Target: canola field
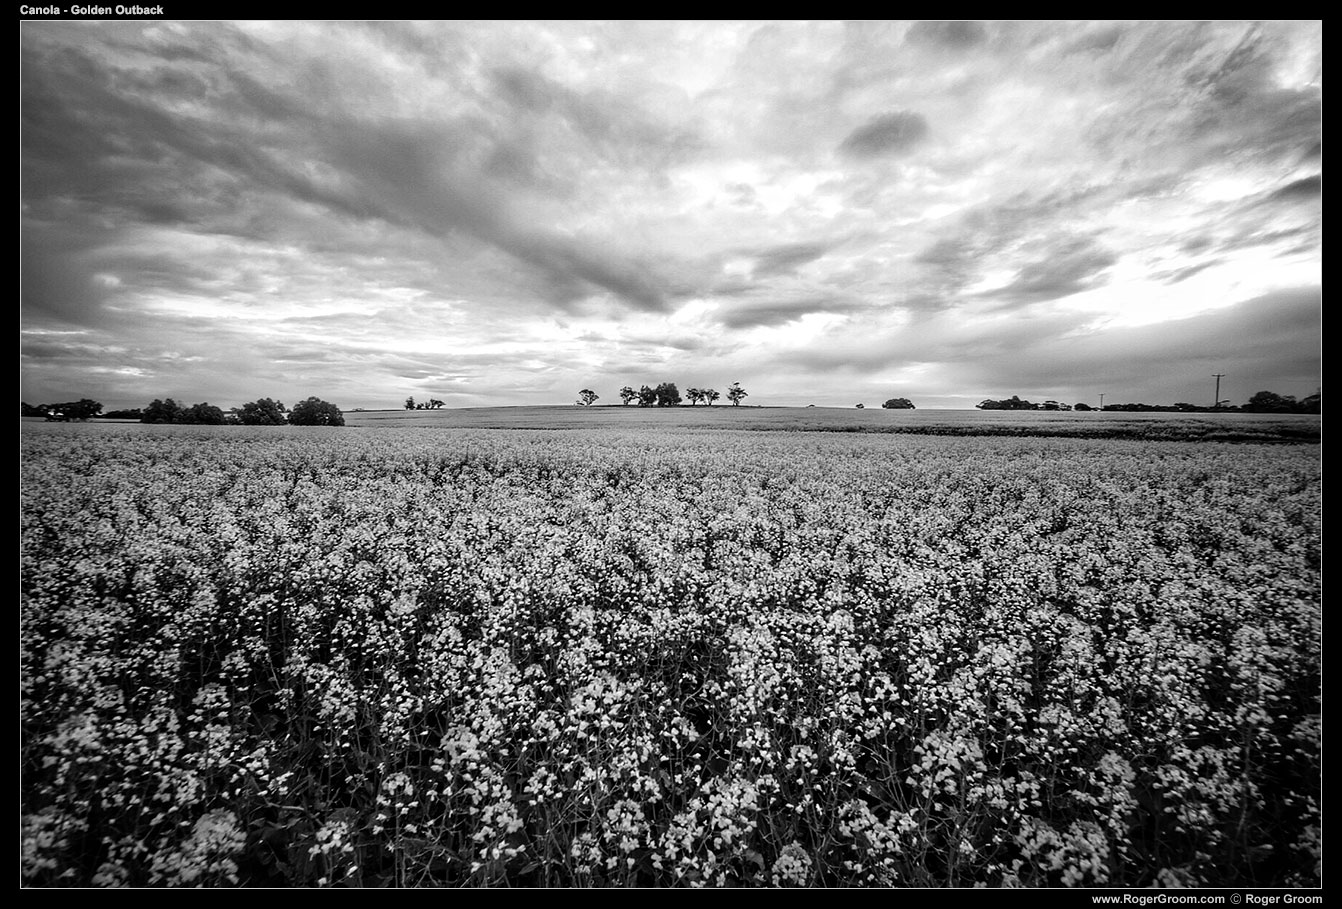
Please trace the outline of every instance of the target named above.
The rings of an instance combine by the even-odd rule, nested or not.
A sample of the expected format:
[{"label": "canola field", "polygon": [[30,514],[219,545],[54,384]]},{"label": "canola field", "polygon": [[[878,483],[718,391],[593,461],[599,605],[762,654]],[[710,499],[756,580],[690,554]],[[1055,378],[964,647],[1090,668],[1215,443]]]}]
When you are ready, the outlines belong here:
[{"label": "canola field", "polygon": [[1318,445],[639,427],[594,430],[238,428],[25,425],[21,441],[21,870],[26,885],[523,886],[1318,886],[1321,842],[1320,462]]}]

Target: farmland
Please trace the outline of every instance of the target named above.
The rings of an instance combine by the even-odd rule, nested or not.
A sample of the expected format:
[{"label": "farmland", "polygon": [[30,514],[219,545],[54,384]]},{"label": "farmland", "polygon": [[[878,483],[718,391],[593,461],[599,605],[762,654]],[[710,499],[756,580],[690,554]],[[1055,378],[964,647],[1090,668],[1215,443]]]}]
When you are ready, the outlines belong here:
[{"label": "farmland", "polygon": [[23,439],[21,586],[22,872],[29,885],[1202,886],[1236,884],[1317,886],[1320,855],[1320,471],[1316,420],[1055,419],[720,408],[664,413],[578,408],[556,413],[350,414],[347,429],[25,425]]}]

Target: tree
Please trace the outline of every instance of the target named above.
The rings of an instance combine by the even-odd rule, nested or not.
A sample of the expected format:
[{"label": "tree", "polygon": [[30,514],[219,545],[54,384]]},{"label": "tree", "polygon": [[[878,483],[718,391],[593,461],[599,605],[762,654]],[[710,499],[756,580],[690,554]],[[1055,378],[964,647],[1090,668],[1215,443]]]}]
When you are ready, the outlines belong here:
[{"label": "tree", "polygon": [[289,422],[294,425],[305,425],[344,426],[345,422],[342,411],[333,404],[314,397],[310,397],[295,406],[289,415]]},{"label": "tree", "polygon": [[576,402],[582,406],[591,406],[595,401],[599,399],[599,395],[590,389],[582,389],[579,393],[579,400]]},{"label": "tree", "polygon": [[284,412],[284,405],[280,402],[268,398],[264,398],[243,405],[238,412],[239,421],[246,425],[285,425],[287,421]]},{"label": "tree", "polygon": [[24,405],[24,415],[36,415],[43,416],[49,421],[87,420],[99,415],[104,407],[101,403],[85,398],[78,401],[52,404],[43,404],[34,408]]},{"label": "tree", "polygon": [[407,397],[404,404],[404,409],[408,410],[412,410],[417,409],[416,403],[413,397]]},{"label": "tree", "polygon": [[637,392],[629,386],[624,386],[619,393],[622,403],[626,406],[633,400],[639,397],[639,393]]},{"label": "tree", "polygon": [[666,406],[676,406],[682,403],[682,398],[675,383],[665,382],[660,384],[655,390],[655,397],[657,406],[661,407]]},{"label": "tree", "polygon": [[856,406],[857,409],[864,409],[865,405],[862,403],[857,403]]},{"label": "tree", "polygon": [[71,419],[86,420],[98,416],[102,411],[103,407],[102,403],[87,398],[83,398],[73,404],[64,405]]},{"label": "tree", "polygon": [[882,405],[882,409],[916,409],[914,404],[908,398],[894,398],[886,400]]},{"label": "tree", "polygon": [[986,399],[975,406],[979,409],[994,410],[1033,410],[1038,409],[1037,405],[1013,395],[1010,399],[996,400]]},{"label": "tree", "polygon": [[703,400],[703,392],[696,387],[687,388],[686,396],[692,406],[696,405],[699,401]]},{"label": "tree", "polygon": [[224,425],[227,421],[226,415],[222,409],[206,402],[194,405],[181,411],[178,415],[176,422],[184,424],[217,425]]},{"label": "tree", "polygon": [[149,424],[175,423],[182,409],[171,397],[165,400],[155,399],[144,411],[140,421]]},{"label": "tree", "polygon": [[640,407],[645,407],[654,405],[657,401],[657,391],[646,385],[642,385],[638,393],[638,402]]},{"label": "tree", "polygon": [[1242,408],[1245,412],[1260,413],[1286,413],[1295,412],[1298,406],[1296,400],[1293,396],[1283,396],[1267,391],[1260,391],[1252,396],[1247,404]]},{"label": "tree", "polygon": [[743,398],[748,396],[748,393],[741,387],[739,382],[734,382],[728,389],[727,396],[734,406],[737,406]]},{"label": "tree", "polygon": [[428,409],[438,409],[445,406],[445,402],[435,398],[431,398],[428,403]]},{"label": "tree", "polygon": [[702,389],[701,392],[703,398],[711,408],[713,402],[718,400],[722,397],[720,393],[714,389],[708,388],[710,389]]},{"label": "tree", "polygon": [[1080,402],[1074,405],[1074,410],[1079,411],[1091,411],[1093,408],[1089,405],[1083,402]]},{"label": "tree", "polygon": [[143,408],[133,408],[129,409],[117,410],[106,412],[102,415],[105,419],[110,419],[133,420],[140,421],[143,415]]}]

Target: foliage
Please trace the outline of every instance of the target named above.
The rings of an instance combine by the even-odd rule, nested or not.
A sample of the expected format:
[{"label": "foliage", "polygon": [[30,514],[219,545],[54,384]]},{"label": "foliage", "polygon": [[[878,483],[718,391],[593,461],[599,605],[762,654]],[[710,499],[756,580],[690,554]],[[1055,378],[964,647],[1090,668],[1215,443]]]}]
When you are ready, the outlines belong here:
[{"label": "foliage", "polygon": [[639,398],[639,393],[637,392],[629,386],[625,386],[620,389],[619,396],[621,398],[622,404],[627,406],[632,400]]},{"label": "foliage", "polygon": [[143,416],[143,408],[132,408],[128,409],[109,411],[101,415],[107,419],[131,420],[140,421]]},{"label": "foliage", "polygon": [[882,409],[915,409],[915,405],[907,398],[894,398],[886,400],[882,405]]},{"label": "foliage", "polygon": [[657,391],[646,385],[642,385],[637,393],[639,407],[646,407],[651,406],[657,403]]},{"label": "foliage", "polygon": [[603,435],[483,430],[433,439],[414,432],[299,437],[243,428],[215,437],[107,425],[97,434],[42,424],[21,436],[21,875],[26,885],[877,886],[1318,886],[1321,863],[1321,475],[1318,447],[758,432],[670,435],[658,427]]},{"label": "foliage", "polygon": [[154,424],[177,423],[183,408],[171,397],[165,400],[155,399],[144,410],[141,421],[148,424]]},{"label": "foliage", "polygon": [[283,403],[269,398],[263,398],[256,401],[244,404],[238,411],[238,420],[245,425],[283,425],[287,424],[286,409]]},{"label": "foliage", "polygon": [[293,425],[318,426],[345,426],[345,421],[341,410],[333,404],[314,397],[309,398],[295,405],[289,415],[289,422]]},{"label": "foliage", "polygon": [[1252,396],[1242,410],[1253,413],[1321,413],[1321,394],[1317,393],[1299,401],[1289,395],[1284,396],[1268,391],[1260,391]]},{"label": "foliage", "polygon": [[83,421],[93,418],[101,414],[103,405],[95,400],[85,398],[75,402],[33,405],[21,403],[22,417],[42,417],[52,422]]},{"label": "foliage", "polygon": [[661,407],[670,406],[676,406],[682,403],[682,398],[675,383],[665,382],[658,385],[654,392],[657,406]]},{"label": "foliage", "polygon": [[1010,399],[996,400],[987,399],[974,406],[979,409],[988,410],[1035,410],[1038,406],[1014,394]]},{"label": "foliage", "polygon": [[175,422],[185,424],[212,425],[224,425],[227,421],[227,416],[221,408],[207,403],[200,403],[184,409],[179,413]]}]

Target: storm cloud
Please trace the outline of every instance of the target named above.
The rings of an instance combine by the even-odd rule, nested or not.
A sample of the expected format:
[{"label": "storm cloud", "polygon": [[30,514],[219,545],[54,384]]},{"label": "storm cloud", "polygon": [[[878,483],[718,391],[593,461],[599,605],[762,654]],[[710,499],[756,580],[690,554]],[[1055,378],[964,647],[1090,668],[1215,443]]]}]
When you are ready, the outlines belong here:
[{"label": "storm cloud", "polygon": [[[750,403],[850,403],[855,389],[913,397],[921,406],[961,406],[1017,392],[1069,399],[1101,379],[1179,395],[1179,382],[1140,385],[1141,374],[1185,375],[1137,352],[1206,330],[1216,338],[1196,370],[1240,371],[1280,394],[1307,394],[1320,328],[1307,314],[1321,281],[1321,22],[429,23],[144,21],[20,23],[20,393],[32,402],[93,397],[115,408],[167,396],[228,406],[263,395],[288,400],[317,393],[350,407],[395,406],[409,394],[464,404],[569,402],[582,386],[603,394],[639,380],[751,387]],[[1221,332],[1218,315],[1255,336]]]},{"label": "storm cloud", "polygon": [[918,113],[909,111],[897,111],[876,116],[849,134],[839,146],[840,153],[859,158],[872,157],[906,152],[921,142],[929,132],[926,119]]}]

